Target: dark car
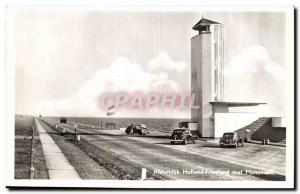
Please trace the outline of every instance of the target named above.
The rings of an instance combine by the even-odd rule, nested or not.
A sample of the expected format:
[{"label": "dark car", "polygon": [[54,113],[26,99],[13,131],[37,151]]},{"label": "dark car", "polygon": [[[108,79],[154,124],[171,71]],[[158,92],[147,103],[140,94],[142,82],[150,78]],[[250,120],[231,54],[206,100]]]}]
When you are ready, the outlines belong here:
[{"label": "dark car", "polygon": [[192,134],[188,128],[177,128],[175,129],[174,129],[172,134],[170,138],[171,140],[170,139],[171,144],[179,143],[181,144],[185,144],[185,145],[189,143],[190,142],[194,144],[195,144],[195,137],[192,136]]},{"label": "dark car", "polygon": [[67,123],[67,118],[63,117],[60,118],[60,123]]},{"label": "dark car", "polygon": [[139,124],[137,125],[132,124],[126,128],[125,133],[128,135],[132,135],[136,133],[140,135],[145,135],[149,133],[150,133],[146,126],[147,125],[141,124]]},{"label": "dark car", "polygon": [[239,146],[243,147],[243,140],[239,135],[238,133],[234,132],[228,132],[223,134],[223,138],[222,136],[219,141],[220,145],[220,147],[230,146],[234,146],[236,148]]}]

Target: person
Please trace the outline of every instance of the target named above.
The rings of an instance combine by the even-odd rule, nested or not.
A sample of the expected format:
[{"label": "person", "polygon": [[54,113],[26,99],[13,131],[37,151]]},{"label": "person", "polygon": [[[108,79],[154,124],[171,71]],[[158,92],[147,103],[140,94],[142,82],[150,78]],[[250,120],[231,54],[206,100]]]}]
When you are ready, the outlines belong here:
[{"label": "person", "polygon": [[132,124],[128,126],[125,131],[128,135],[131,134],[132,134],[133,130],[133,124]]},{"label": "person", "polygon": [[193,144],[195,144],[195,139],[194,139],[190,129],[188,128],[187,127],[186,134],[191,137],[193,138],[191,139]]}]

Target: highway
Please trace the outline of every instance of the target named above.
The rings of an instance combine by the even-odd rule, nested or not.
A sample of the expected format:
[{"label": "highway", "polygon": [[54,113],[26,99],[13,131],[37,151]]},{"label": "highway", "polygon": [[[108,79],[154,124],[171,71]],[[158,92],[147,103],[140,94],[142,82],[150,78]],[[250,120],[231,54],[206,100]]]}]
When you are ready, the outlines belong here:
[{"label": "highway", "polygon": [[[245,174],[245,171],[250,172],[260,173],[262,171],[257,168],[246,165],[241,165],[241,162],[227,162],[231,160],[219,160],[222,156],[222,150],[215,149],[219,154],[219,158],[208,157],[204,152],[190,151],[199,148],[199,143],[192,145],[170,145],[168,138],[157,137],[141,137],[137,136],[129,137],[123,134],[120,134],[120,130],[115,130],[111,133],[105,130],[85,129],[78,128],[77,131],[80,134],[81,140],[85,141],[102,150],[110,152],[123,157],[133,162],[152,169],[158,174],[162,174],[176,180],[233,180],[237,181],[242,180],[280,180],[284,179],[284,176],[272,175],[255,175]],[[53,122],[55,125],[66,128],[69,132],[74,133],[74,128],[72,125]],[[235,152],[237,150],[228,148],[230,153]]]}]

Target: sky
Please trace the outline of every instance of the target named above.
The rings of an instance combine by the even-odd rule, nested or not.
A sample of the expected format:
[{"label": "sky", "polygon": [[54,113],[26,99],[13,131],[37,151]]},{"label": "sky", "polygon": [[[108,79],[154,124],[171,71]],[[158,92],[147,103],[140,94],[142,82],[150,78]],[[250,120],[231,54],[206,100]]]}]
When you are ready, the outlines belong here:
[{"label": "sky", "polygon": [[[101,117],[106,115],[107,111],[100,108],[99,103],[99,96],[112,91],[116,92],[125,91],[133,93],[137,92],[145,94],[152,92],[173,93],[182,93],[190,91],[191,38],[198,33],[191,28],[203,17],[224,24],[225,28],[225,93],[224,97],[226,101],[251,102],[268,102],[262,109],[266,114],[277,116],[284,116],[286,100],[285,95],[286,84],[285,80],[287,63],[286,48],[286,19],[284,13],[264,12],[196,12],[107,12],[85,11],[19,11],[13,21],[15,25],[16,71],[16,81],[15,85],[16,97],[16,114],[30,114]],[[175,110],[155,108],[147,110],[119,110],[115,116],[120,117],[169,117],[190,118],[190,110]]]}]

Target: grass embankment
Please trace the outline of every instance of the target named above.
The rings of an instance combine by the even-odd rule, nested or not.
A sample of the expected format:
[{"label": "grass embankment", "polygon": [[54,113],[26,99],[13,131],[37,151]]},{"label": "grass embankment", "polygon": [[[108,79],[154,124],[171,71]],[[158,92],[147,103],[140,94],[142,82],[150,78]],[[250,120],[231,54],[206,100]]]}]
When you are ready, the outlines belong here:
[{"label": "grass embankment", "polygon": [[[41,143],[38,136],[38,132],[33,127],[34,122],[34,118],[31,116],[16,115],[15,118],[15,179],[30,179],[31,157],[33,153],[33,167],[35,168],[34,175],[34,179],[48,179],[48,172],[44,155]],[[32,154],[32,135],[33,129],[35,134],[34,139],[34,151]]]}]

